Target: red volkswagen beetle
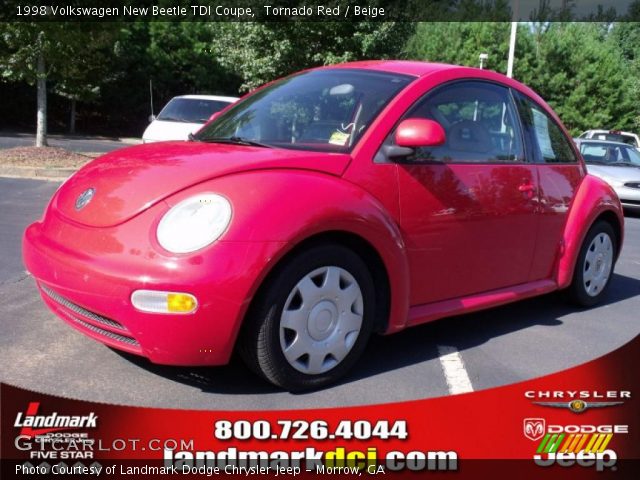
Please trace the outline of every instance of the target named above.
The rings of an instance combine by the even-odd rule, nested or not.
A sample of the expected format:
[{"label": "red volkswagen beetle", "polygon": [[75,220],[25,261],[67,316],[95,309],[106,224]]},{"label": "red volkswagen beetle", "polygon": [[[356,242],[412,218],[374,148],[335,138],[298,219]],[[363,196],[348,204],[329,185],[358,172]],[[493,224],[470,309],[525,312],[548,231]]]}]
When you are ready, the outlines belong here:
[{"label": "red volkswagen beetle", "polygon": [[607,184],[587,174],[582,159],[556,115],[540,97],[522,84],[493,72],[448,65],[398,61],[377,61],[345,64],[297,73],[257,90],[204,126],[190,141],[142,145],[109,153],[87,165],[62,185],[52,199],[42,220],[28,227],[24,237],[24,260],[49,308],[74,328],[111,347],[147,357],[154,363],[177,365],[222,365],[237,346],[248,365],[266,379],[290,391],[315,388],[334,382],[355,364],[373,331],[387,334],[439,318],[490,307],[565,288],[577,303],[588,307],[601,299],[607,288],[623,239],[623,219],[618,198]]}]

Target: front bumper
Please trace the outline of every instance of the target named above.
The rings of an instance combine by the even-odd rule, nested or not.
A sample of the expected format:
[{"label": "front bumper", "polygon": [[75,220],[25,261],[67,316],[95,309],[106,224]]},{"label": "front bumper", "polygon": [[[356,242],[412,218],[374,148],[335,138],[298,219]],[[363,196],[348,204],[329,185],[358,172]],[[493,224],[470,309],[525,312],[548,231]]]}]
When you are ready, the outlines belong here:
[{"label": "front bumper", "polygon": [[[263,277],[268,263],[282,246],[279,242],[219,242],[191,255],[169,256],[155,248],[150,238],[149,223],[143,214],[119,226],[107,228],[96,228],[73,224],[50,210],[45,219],[28,227],[23,238],[23,254],[26,268],[35,278],[43,300],[52,311],[66,322],[86,335],[114,348],[143,356],[155,363],[171,365],[220,365],[228,362],[243,318],[252,296]],[[199,300],[198,310],[190,314],[158,314],[138,311],[131,304],[131,293],[139,289],[189,292]],[[151,219],[155,217],[162,205],[150,208]]]},{"label": "front bumper", "polygon": [[633,188],[625,186],[618,186],[614,188],[618,196],[623,207],[629,209],[640,209],[640,188]]}]

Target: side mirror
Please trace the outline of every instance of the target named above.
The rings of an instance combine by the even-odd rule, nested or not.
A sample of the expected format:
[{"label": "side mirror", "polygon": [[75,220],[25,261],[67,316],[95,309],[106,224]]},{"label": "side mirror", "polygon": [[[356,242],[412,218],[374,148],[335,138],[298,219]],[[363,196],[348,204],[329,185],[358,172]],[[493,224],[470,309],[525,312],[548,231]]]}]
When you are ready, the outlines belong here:
[{"label": "side mirror", "polygon": [[221,112],[219,111],[214,113],[209,117],[208,122],[210,122],[219,116]]},{"label": "side mirror", "polygon": [[446,135],[443,127],[437,122],[433,120],[416,118],[411,118],[402,121],[396,130],[395,137],[395,142],[397,146],[402,147],[414,148],[423,147],[429,147],[443,145],[446,140]]},{"label": "side mirror", "polygon": [[152,114],[148,117],[148,119],[149,123],[153,122],[156,118],[156,116]]}]

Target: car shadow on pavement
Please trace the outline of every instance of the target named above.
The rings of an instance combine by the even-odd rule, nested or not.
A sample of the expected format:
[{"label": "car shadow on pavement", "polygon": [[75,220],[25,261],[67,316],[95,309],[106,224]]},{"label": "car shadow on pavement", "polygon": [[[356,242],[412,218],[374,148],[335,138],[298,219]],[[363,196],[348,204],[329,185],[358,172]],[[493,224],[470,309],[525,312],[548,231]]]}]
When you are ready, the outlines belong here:
[{"label": "car shadow on pavement", "polygon": [[[497,337],[535,326],[561,326],[563,316],[581,311],[566,300],[563,292],[557,292],[479,312],[452,317],[415,327],[390,336],[373,336],[362,358],[351,372],[338,385],[359,381],[380,374],[438,358],[438,345],[451,345],[462,351],[477,346]],[[120,356],[152,373],[211,393],[239,395],[276,393],[280,390],[254,375],[235,355],[228,365],[219,367],[175,367],[156,365],[143,358],[113,350]],[[615,273],[607,297],[601,306],[613,304],[635,296],[640,289],[640,280]]]},{"label": "car shadow on pavement", "polygon": [[235,354],[228,365],[216,367],[178,367],[153,364],[145,358],[117,350],[111,349],[114,353],[156,375],[197,388],[204,392],[237,395],[277,393],[279,389],[258,377],[249,370]]}]

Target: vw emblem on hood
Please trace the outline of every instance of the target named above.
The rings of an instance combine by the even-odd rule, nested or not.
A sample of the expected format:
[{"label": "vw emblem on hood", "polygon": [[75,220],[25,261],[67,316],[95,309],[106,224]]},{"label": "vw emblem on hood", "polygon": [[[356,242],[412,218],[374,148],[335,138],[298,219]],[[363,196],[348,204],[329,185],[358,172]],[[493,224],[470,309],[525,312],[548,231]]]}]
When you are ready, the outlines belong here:
[{"label": "vw emblem on hood", "polygon": [[89,188],[81,193],[76,200],[75,205],[75,210],[80,210],[86,206],[92,199],[95,193],[95,188]]}]

